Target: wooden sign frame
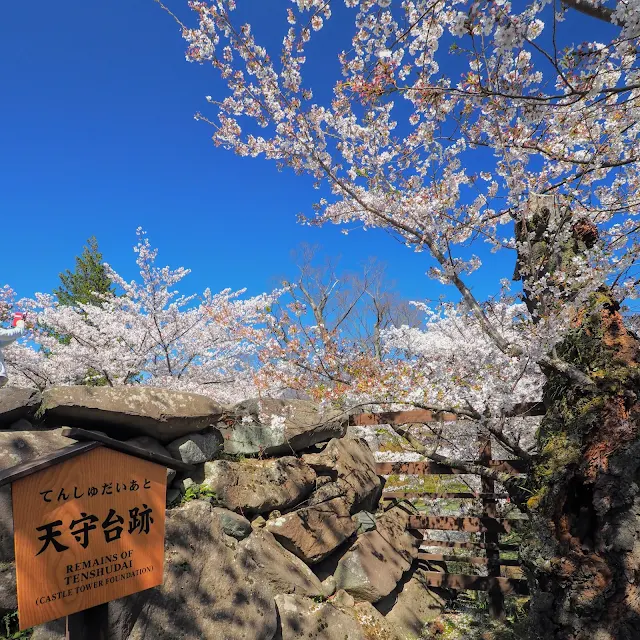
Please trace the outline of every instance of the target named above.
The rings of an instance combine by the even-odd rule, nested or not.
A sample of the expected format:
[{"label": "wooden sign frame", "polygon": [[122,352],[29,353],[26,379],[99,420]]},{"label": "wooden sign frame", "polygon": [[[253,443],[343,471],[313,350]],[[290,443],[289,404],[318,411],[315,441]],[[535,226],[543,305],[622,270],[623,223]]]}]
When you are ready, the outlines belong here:
[{"label": "wooden sign frame", "polygon": [[79,440],[85,440],[32,461],[0,472],[0,486],[11,483],[14,524],[14,538],[20,630],[66,616],[68,640],[106,640],[108,636],[108,601],[162,584],[164,557],[164,525],[166,502],[166,467],[192,472],[194,466],[84,429],[63,428],[63,435]]}]

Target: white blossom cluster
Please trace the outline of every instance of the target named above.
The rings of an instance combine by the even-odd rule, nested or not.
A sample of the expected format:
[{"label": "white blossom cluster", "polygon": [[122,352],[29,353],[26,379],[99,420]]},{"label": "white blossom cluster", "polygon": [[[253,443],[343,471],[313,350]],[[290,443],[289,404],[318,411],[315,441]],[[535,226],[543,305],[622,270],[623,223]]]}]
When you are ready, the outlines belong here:
[{"label": "white blossom cluster", "polygon": [[256,394],[253,380],[256,346],[243,337],[247,328],[259,323],[273,297],[266,295],[245,299],[239,298],[243,292],[226,290],[213,295],[208,289],[200,296],[183,296],[175,288],[190,271],[183,268],[173,269],[156,266],[157,250],[153,249],[141,229],[136,249],[140,280],[128,282],[107,265],[108,276],[116,286],[117,294],[104,297],[102,304],[83,304],[76,306],[61,306],[52,295],[37,294],[33,300],[21,300],[18,306],[37,316],[37,325],[29,339],[5,349],[12,383],[34,385],[41,388],[57,384],[105,384],[114,385],[142,384],[202,393],[223,402],[233,402]]}]

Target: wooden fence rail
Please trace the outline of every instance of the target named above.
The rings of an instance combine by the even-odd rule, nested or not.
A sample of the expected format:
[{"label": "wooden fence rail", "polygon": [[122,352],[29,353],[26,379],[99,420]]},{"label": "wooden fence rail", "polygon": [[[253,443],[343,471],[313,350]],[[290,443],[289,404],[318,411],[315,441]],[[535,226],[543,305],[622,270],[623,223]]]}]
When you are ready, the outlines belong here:
[{"label": "wooden fence rail", "polygon": [[[500,553],[518,551],[518,545],[500,543],[500,536],[520,530],[526,519],[497,518],[497,501],[508,501],[508,494],[496,492],[494,480],[481,478],[481,490],[457,492],[396,490],[383,491],[383,499],[398,501],[419,501],[426,504],[430,501],[443,499],[481,502],[483,514],[478,516],[446,516],[422,514],[409,517],[409,528],[421,533],[423,540],[417,561],[427,569],[423,573],[429,586],[460,590],[486,591],[489,595],[489,610],[494,617],[504,616],[504,596],[528,594],[527,580],[522,579],[519,560],[501,558]],[[460,419],[455,414],[441,413],[437,415],[427,410],[359,414],[351,417],[351,424],[361,426],[392,424],[423,423],[438,421],[450,422]],[[417,476],[440,475],[468,475],[453,467],[429,461],[401,462],[380,462],[376,464],[377,473],[384,476],[397,475]],[[486,435],[478,434],[478,459],[471,462],[499,471],[514,474],[527,473],[527,463],[522,460],[493,460],[491,453],[491,441]],[[430,530],[479,534],[480,541],[455,542],[429,539],[425,533]],[[453,573],[447,572],[447,562],[487,568],[487,576]],[[542,410],[538,403],[517,408],[515,415],[539,415]],[[427,550],[439,547],[453,550],[466,549],[473,553],[469,556],[452,553],[435,553]],[[501,567],[505,568],[508,577],[501,575]],[[475,555],[477,551],[485,552],[483,556]]]}]

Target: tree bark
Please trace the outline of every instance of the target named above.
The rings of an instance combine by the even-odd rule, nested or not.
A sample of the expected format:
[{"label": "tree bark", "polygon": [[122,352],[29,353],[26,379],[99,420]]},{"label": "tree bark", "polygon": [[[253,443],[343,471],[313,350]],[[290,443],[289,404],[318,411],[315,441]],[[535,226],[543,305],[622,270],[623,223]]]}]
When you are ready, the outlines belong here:
[{"label": "tree bark", "polygon": [[531,585],[531,635],[537,639],[596,640],[623,640],[640,638],[640,403],[640,346],[637,338],[626,329],[617,304],[606,292],[594,294],[589,305],[578,315],[574,327],[557,349],[558,356],[596,380],[596,389],[585,388],[558,372],[549,371],[544,393],[547,410],[538,433],[540,456],[530,479],[533,492],[527,503],[532,529],[521,549],[521,556]]}]

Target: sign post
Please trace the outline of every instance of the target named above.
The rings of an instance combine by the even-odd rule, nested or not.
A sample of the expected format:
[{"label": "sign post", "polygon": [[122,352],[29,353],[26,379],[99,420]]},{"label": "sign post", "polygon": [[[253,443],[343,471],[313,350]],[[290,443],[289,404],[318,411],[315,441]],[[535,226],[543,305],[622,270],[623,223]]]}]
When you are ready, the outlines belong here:
[{"label": "sign post", "polygon": [[70,428],[64,435],[93,440],[72,446],[38,460],[14,467],[0,474],[0,485],[12,482],[12,497],[19,625],[21,630],[67,615],[67,640],[108,640],[107,602],[162,584],[163,577],[166,494],[166,466],[191,470],[191,466],[111,439],[101,435]]}]

